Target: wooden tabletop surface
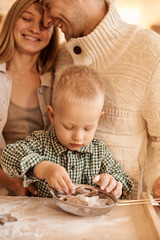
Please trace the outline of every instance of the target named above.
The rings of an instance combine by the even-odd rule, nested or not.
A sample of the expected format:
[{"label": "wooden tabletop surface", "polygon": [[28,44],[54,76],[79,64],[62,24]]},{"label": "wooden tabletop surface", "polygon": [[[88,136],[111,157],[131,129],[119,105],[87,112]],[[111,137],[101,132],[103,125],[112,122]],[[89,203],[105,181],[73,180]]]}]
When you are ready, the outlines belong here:
[{"label": "wooden tabletop surface", "polygon": [[151,204],[149,203],[152,213],[144,208],[144,205],[116,206],[108,213],[105,215],[90,217],[81,217],[72,215],[63,211],[55,205],[53,199],[49,198],[21,197],[4,197],[0,196],[0,214],[5,214],[9,213],[18,220],[14,222],[8,222],[3,225],[0,225],[0,240],[73,240],[113,240],[156,240],[160,239],[160,234],[158,229],[160,229],[160,220],[155,219],[155,211]]},{"label": "wooden tabletop surface", "polygon": [[154,208],[159,218],[160,221],[160,206],[154,206]]}]

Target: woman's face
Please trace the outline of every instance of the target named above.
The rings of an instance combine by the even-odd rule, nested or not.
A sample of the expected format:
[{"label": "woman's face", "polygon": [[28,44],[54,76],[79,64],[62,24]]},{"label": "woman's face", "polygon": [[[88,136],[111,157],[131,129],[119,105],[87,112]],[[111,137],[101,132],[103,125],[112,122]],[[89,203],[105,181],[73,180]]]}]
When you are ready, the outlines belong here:
[{"label": "woman's face", "polygon": [[30,55],[40,53],[41,50],[47,46],[50,40],[53,33],[53,26],[48,27],[44,27],[43,22],[43,10],[41,6],[38,2],[32,4],[23,12],[21,16],[18,20],[15,25],[14,31],[13,31],[15,42],[15,46],[16,50],[23,54],[28,54]]}]

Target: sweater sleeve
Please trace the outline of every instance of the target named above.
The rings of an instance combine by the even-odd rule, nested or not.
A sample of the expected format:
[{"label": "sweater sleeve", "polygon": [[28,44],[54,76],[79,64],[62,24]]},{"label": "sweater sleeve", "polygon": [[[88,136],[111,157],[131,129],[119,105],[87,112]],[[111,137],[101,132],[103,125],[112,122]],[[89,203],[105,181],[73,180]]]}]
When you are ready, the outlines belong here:
[{"label": "sweater sleeve", "polygon": [[105,173],[105,172],[111,175],[118,181],[122,183],[122,196],[125,197],[130,194],[133,189],[134,185],[132,181],[130,180],[128,176],[122,169],[120,163],[115,160],[111,152],[106,148],[104,160],[102,162],[100,173]]},{"label": "sweater sleeve", "polygon": [[155,181],[160,175],[160,60],[157,60],[157,63],[153,73],[151,73],[150,81],[148,85],[146,90],[142,107],[142,115],[145,120],[146,120],[148,132],[148,150],[145,164],[144,169],[144,184],[145,188],[148,192],[152,192],[152,187]]},{"label": "sweater sleeve", "polygon": [[1,157],[1,165],[5,173],[12,177],[16,178],[20,178],[24,179],[24,186],[26,187],[31,183],[36,181],[38,180],[32,180],[34,179],[28,177],[26,174],[28,171],[30,169],[36,165],[40,162],[46,160],[46,159],[41,152],[42,146],[40,138],[38,139],[33,133],[32,135],[28,137],[24,140],[18,141],[14,144],[8,144],[4,150]]}]

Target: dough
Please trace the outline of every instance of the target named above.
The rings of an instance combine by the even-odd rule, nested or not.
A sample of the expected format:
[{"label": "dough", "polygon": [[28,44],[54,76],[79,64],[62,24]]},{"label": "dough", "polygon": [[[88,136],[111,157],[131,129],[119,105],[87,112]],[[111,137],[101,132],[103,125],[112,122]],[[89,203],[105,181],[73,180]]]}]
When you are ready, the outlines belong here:
[{"label": "dough", "polygon": [[98,195],[98,190],[96,189],[87,189],[83,187],[85,186],[80,186],[82,187],[77,187],[75,190],[75,194],[69,195],[56,195],[63,201],[67,201],[68,203],[80,205],[91,207],[102,207],[108,205],[109,201],[109,199],[100,198]]},{"label": "dough", "polygon": [[10,215],[12,214],[3,214],[1,215],[0,216],[0,224],[3,225],[7,222],[13,222],[18,220],[14,217]]}]

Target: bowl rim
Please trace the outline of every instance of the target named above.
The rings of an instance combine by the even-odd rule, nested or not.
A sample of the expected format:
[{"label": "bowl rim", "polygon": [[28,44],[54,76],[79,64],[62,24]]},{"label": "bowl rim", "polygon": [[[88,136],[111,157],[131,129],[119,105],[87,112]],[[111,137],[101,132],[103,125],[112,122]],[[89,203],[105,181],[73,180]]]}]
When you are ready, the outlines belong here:
[{"label": "bowl rim", "polygon": [[64,204],[65,205],[73,206],[81,208],[90,209],[96,209],[94,210],[98,209],[96,210],[101,209],[105,209],[110,208],[114,206],[118,203],[118,199],[111,193],[107,193],[106,191],[102,190],[98,187],[97,186],[93,186],[85,184],[75,184],[75,186],[86,186],[84,187],[88,188],[92,189],[90,188],[96,189],[100,192],[104,193],[106,195],[112,200],[113,200],[113,202],[115,203],[104,206],[100,207],[94,207],[82,205],[71,203],[62,200],[55,195],[55,191],[56,193],[57,191],[51,188],[50,187],[50,191],[52,195],[53,199],[59,202]]}]

